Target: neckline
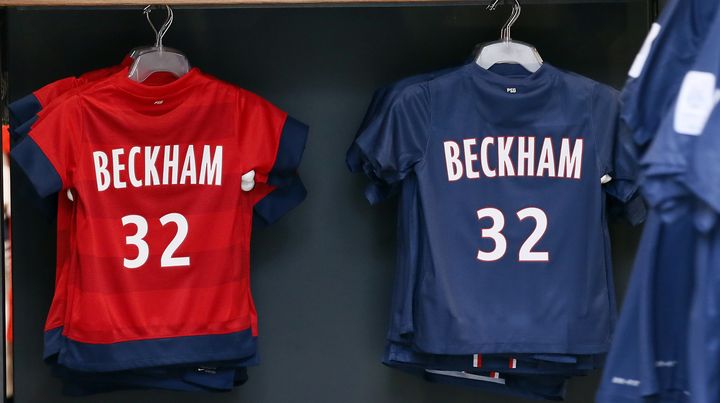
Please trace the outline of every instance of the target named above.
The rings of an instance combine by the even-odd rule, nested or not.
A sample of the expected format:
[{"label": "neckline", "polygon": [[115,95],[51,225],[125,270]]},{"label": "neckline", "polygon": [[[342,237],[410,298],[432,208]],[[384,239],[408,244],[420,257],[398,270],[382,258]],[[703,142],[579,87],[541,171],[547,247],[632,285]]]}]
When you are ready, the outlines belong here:
[{"label": "neckline", "polygon": [[158,85],[150,85],[137,82],[128,78],[130,65],[117,72],[114,80],[117,87],[133,95],[141,97],[165,97],[178,92],[194,84],[201,75],[200,70],[195,67],[191,68],[188,72],[170,83]]},{"label": "neckline", "polygon": [[554,67],[545,61],[538,70],[524,77],[508,77],[484,68],[480,66],[473,60],[469,65],[471,72],[476,76],[486,81],[493,83],[504,85],[514,85],[533,86],[541,84],[547,79],[551,78]]}]

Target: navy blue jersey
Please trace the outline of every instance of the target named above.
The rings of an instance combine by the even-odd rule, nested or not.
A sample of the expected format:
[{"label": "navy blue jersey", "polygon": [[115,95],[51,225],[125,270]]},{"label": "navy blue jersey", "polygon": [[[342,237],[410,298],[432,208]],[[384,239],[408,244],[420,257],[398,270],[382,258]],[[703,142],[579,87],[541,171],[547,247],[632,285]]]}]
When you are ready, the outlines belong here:
[{"label": "navy blue jersey", "polygon": [[[526,395],[533,382],[511,382],[506,386],[486,385],[494,381],[481,376],[465,376],[467,370],[502,371],[503,375],[510,374],[556,374],[563,377],[586,374],[588,370],[597,367],[602,359],[596,356],[583,356],[551,355],[546,357],[531,355],[490,355],[450,356],[423,354],[412,350],[414,284],[418,267],[422,266],[423,248],[427,249],[424,233],[421,229],[423,220],[417,188],[417,178],[413,174],[401,182],[389,185],[376,178],[363,159],[359,148],[354,142],[347,154],[347,163],[352,172],[364,171],[374,180],[365,192],[366,197],[374,205],[399,189],[398,242],[397,268],[394,282],[390,324],[387,337],[389,341],[383,362],[387,365],[425,375],[426,379],[437,382],[458,383],[492,389],[495,393]],[[457,69],[452,68],[436,72],[406,78],[376,92],[358,132],[358,137],[368,131],[377,130],[377,126],[382,123],[382,114],[387,107],[404,88],[419,82],[428,81]]]},{"label": "navy blue jersey", "polygon": [[[424,232],[420,230],[423,220],[419,205],[416,176],[410,175],[401,184],[397,231],[399,235],[398,242],[397,266],[391,308],[391,318],[387,338],[391,345],[411,345],[413,328],[412,320],[413,294],[417,268],[423,264],[419,261],[423,254],[420,249],[426,247]],[[409,77],[376,91],[356,137],[362,136],[367,131],[377,130],[377,126],[382,123],[382,114],[398,94],[405,88],[419,82],[429,81],[458,69],[455,67],[435,72]],[[386,191],[390,187],[373,177],[372,170],[367,168],[357,145],[354,141],[347,153],[346,161],[352,173],[364,171],[375,181],[369,185],[365,195],[372,204],[381,201],[390,194]],[[554,362],[563,362],[576,363],[576,358],[572,356],[562,356],[552,355],[548,359]],[[498,359],[506,364],[510,360],[516,360],[515,358],[504,356]],[[386,357],[386,362],[393,359]],[[543,358],[537,358],[542,362]]]},{"label": "navy blue jersey", "polygon": [[[547,64],[531,76],[519,77],[517,71],[502,75],[471,64],[428,82],[408,86],[393,100],[378,129],[356,141],[374,176],[393,186],[415,175],[423,217],[422,230],[428,240],[416,287],[414,342],[423,351],[436,354],[463,354],[503,352],[592,353],[605,351],[614,318],[608,277],[607,235],[604,220],[604,201],[606,191],[626,201],[632,194],[634,173],[625,142],[618,141],[616,92],[585,78],[562,72]],[[571,240],[585,247],[572,252],[563,245]],[[599,178],[608,173],[615,179],[603,188]],[[577,230],[564,231],[562,222],[579,223]],[[567,197],[567,203],[557,202],[560,195]],[[506,217],[509,225],[499,228]]]},{"label": "navy blue jersey", "polygon": [[664,204],[678,205],[677,200],[687,197],[688,193],[683,185],[694,143],[704,131],[708,120],[717,102],[718,74],[720,70],[720,13],[716,13],[715,20],[691,68],[684,74],[679,92],[675,98],[672,106],[662,120],[652,143],[642,159],[643,173],[643,191],[650,203],[667,211],[667,206],[660,206]]},{"label": "navy blue jersey", "polygon": [[[421,254],[419,250],[423,242],[419,225],[420,212],[417,194],[417,183],[414,177],[409,178],[400,186],[387,184],[374,176],[371,167],[367,167],[360,149],[354,140],[346,154],[346,162],[351,172],[365,172],[373,180],[366,189],[365,196],[371,204],[377,203],[398,192],[398,187],[402,214],[398,215],[397,229],[398,235],[398,248],[395,277],[394,281],[387,339],[396,342],[408,342],[412,340],[413,292],[416,269],[420,263],[418,259]],[[366,132],[377,130],[377,126],[382,123],[382,115],[398,94],[411,85],[429,80],[460,68],[454,67],[429,73],[408,77],[391,84],[376,91],[356,136],[360,137]]]},{"label": "navy blue jersey", "polygon": [[[703,403],[720,401],[720,337],[718,336],[720,327],[720,301],[718,297],[720,293],[720,185],[718,181],[718,156],[720,152],[720,107],[716,104],[702,133],[693,144],[693,153],[683,182],[698,201],[695,211],[695,222],[698,229],[696,294],[691,314],[689,334],[690,389],[696,402]],[[719,90],[716,94],[716,101],[720,94]]]},{"label": "navy blue jersey", "polygon": [[720,350],[720,308],[720,268],[720,228],[717,224],[717,217],[714,217],[715,224],[699,232],[697,243],[696,275],[695,295],[690,317],[690,326],[688,332],[688,355],[689,369],[688,374],[690,389],[694,403],[712,403],[720,400]]},{"label": "navy blue jersey", "polygon": [[601,403],[630,402],[644,402],[651,398],[664,399],[680,402],[688,396],[687,359],[687,340],[688,318],[693,296],[695,245],[695,232],[692,215],[683,215],[670,222],[664,222],[657,211],[653,210],[647,222],[635,261],[631,280],[613,345],[609,354],[597,400]]},{"label": "navy blue jersey", "polygon": [[644,44],[629,72],[629,78],[622,93],[623,108],[622,117],[632,131],[638,144],[646,144],[653,136],[661,120],[674,99],[686,71],[691,67],[706,36],[716,11],[718,2],[714,0],[671,0],[665,7],[657,22],[652,26]]},{"label": "navy blue jersey", "polygon": [[[625,314],[630,318],[627,327],[620,326],[607,365],[598,401],[615,402],[614,397],[623,396],[629,401],[638,401],[651,397],[681,401],[689,398],[689,370],[709,367],[707,356],[702,356],[703,362],[695,362],[687,355],[687,347],[701,349],[699,341],[688,343],[695,325],[705,325],[704,321],[688,320],[691,310],[695,316],[700,295],[704,295],[710,280],[705,278],[701,256],[695,250],[703,245],[694,229],[692,212],[696,209],[695,199],[688,189],[688,174],[698,158],[694,154],[711,111],[717,101],[715,74],[720,71],[720,25],[715,7],[718,2],[692,2],[671,5],[664,17],[680,26],[665,40],[682,49],[683,56],[657,67],[658,74],[667,76],[664,81],[653,83],[663,95],[673,100],[664,112],[659,109],[653,110],[656,132],[640,132],[641,137],[654,137],[642,160],[643,191],[661,223],[646,228],[642,239],[657,239],[653,248],[640,248],[634,271],[646,271],[646,281],[632,282],[627,297],[639,295],[639,307],[635,313],[630,307],[624,311],[621,323],[625,323]],[[626,115],[643,114],[642,106],[626,105]],[[679,87],[675,94],[667,91],[675,81]],[[703,167],[712,166],[716,155],[711,159],[705,159]],[[693,30],[693,41],[681,33]],[[691,17],[699,19],[698,26],[690,25]],[[641,354],[630,363],[631,354]],[[704,16],[698,13],[706,7]],[[702,37],[702,47],[696,44]],[[630,379],[628,383],[614,381]],[[680,71],[681,61],[685,71]]]}]

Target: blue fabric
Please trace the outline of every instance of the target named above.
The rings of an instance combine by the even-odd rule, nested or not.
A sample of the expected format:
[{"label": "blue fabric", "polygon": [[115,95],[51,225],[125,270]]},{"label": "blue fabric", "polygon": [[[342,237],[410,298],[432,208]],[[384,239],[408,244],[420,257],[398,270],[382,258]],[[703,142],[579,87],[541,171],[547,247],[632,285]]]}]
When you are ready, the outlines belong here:
[{"label": "blue fabric", "polygon": [[[217,361],[232,361],[254,356],[256,351],[256,337],[252,336],[250,329],[240,332],[216,335],[190,336],[132,341],[109,344],[93,344],[77,342],[66,338],[57,360],[58,364],[70,369],[81,371],[105,372],[147,367],[156,367],[189,363],[205,363]],[[147,359],[150,355],[163,358]]]},{"label": "blue fabric", "polygon": [[692,215],[685,215],[672,222],[664,222],[658,213],[653,211],[647,221],[636,257],[632,276],[613,344],[609,354],[597,400],[601,403],[630,402],[663,401],[678,396],[686,396],[688,388],[687,370],[688,366],[687,345],[688,318],[693,296],[695,245],[695,233]]},{"label": "blue fabric", "polygon": [[[421,367],[399,363],[384,363],[389,366],[410,373],[422,376],[426,381],[474,388],[495,394],[528,398],[533,399],[556,400],[563,400],[565,395],[565,385],[567,377],[560,375],[509,375],[501,373],[497,383],[484,379],[469,379],[456,375],[440,374],[431,372]],[[488,378],[491,374],[487,371],[466,371],[472,375],[478,375]]]},{"label": "blue fabric", "polygon": [[40,148],[31,137],[26,137],[12,148],[10,154],[11,156],[30,180],[39,196],[43,198],[58,192],[62,189],[63,184],[60,176],[52,164]]},{"label": "blue fabric", "polygon": [[54,375],[62,379],[67,386],[66,393],[80,395],[97,393],[119,389],[144,388],[165,389],[187,391],[223,391],[228,390],[247,379],[246,367],[257,365],[258,359],[256,354],[234,361],[186,363],[181,365],[162,367],[149,367],[130,370],[105,372],[93,372],[73,370],[58,364],[58,355],[64,343],[68,341],[62,334],[62,327],[45,332],[45,350],[44,359],[50,366]]},{"label": "blue fabric", "polygon": [[518,377],[509,376],[504,378],[505,385],[490,382],[476,381],[463,378],[443,375],[425,372],[424,377],[427,381],[437,383],[462,386],[475,388],[492,393],[510,396],[515,396],[532,399],[543,400],[564,400],[566,391],[565,386],[565,382],[566,378],[558,376],[550,376]]},{"label": "blue fabric", "polygon": [[688,339],[689,355],[689,369],[690,389],[694,403],[712,403],[720,400],[720,343],[718,332],[720,325],[720,226],[716,225],[708,230],[700,232],[697,245],[696,278],[696,290],[691,313]]},{"label": "blue fabric", "polygon": [[8,107],[10,122],[10,132],[13,137],[13,140],[17,140],[19,133],[16,133],[16,129],[33,118],[42,108],[42,106],[36,96],[31,93],[9,104]]},{"label": "blue fabric", "polygon": [[268,184],[279,187],[293,181],[300,163],[305,146],[308,134],[308,126],[288,115],[282,131],[275,161],[268,177]]},{"label": "blue fabric", "polygon": [[38,116],[36,115],[30,119],[18,126],[17,127],[14,132],[17,142],[29,133],[31,129],[33,124],[38,121]]},{"label": "blue fabric", "polygon": [[[716,105],[705,127],[705,131],[695,142],[693,146],[691,163],[687,170],[683,183],[692,192],[693,196],[700,199],[714,211],[720,215],[720,183],[717,181],[720,176],[720,164],[717,162],[720,151],[720,108]],[[720,65],[718,71],[718,76],[720,79]],[[705,226],[709,228],[712,224]]]},{"label": "blue fabric", "polygon": [[230,391],[235,385],[236,373],[246,377],[247,373],[246,368],[236,369],[225,369],[221,371],[216,371],[212,376],[204,375],[204,378],[193,378],[193,374],[198,372],[196,368],[186,370],[181,368],[173,369],[165,369],[156,373],[152,371],[124,371],[108,373],[93,373],[70,371],[60,366],[53,366],[53,374],[63,380],[63,393],[73,395],[86,395],[128,389],[159,389],[185,391]]},{"label": "blue fabric", "polygon": [[[413,341],[419,350],[435,354],[454,354],[515,352],[569,354],[597,354],[607,350],[614,319],[606,229],[604,221],[604,196],[612,187],[623,200],[631,199],[634,172],[623,172],[624,166],[633,167],[619,152],[619,138],[617,93],[599,84],[545,64],[538,72],[527,76],[511,65],[488,72],[472,63],[432,80],[410,85],[395,97],[381,119],[373,121],[356,142],[371,176],[388,184],[417,180],[422,215],[421,232],[431,247],[421,247],[413,308]],[[444,140],[463,144],[463,138],[523,135],[539,137],[536,158],[542,138],[585,136],[582,179],[561,180],[545,177],[518,177],[449,181],[443,150]],[[564,263],[517,263],[518,249],[533,228],[530,222],[518,223],[514,213],[528,206],[541,206],[548,216],[549,227],[564,228],[552,235],[550,228],[535,249],[549,251]],[[479,262],[476,258],[477,250],[493,250],[493,242],[478,235],[491,223],[477,220],[476,211],[484,207],[501,207],[507,220],[503,231],[511,246],[498,262]],[[618,172],[612,184],[600,186],[601,175]],[[576,239],[584,248],[566,247],[566,239]],[[498,160],[490,152],[488,164],[498,168]],[[558,311],[559,306],[573,307],[574,312]],[[560,333],[554,323],[569,324]],[[564,192],[572,203],[562,204]],[[631,185],[624,188],[618,185],[625,180]],[[416,242],[409,234],[407,244]],[[528,112],[517,115],[518,108]]]},{"label": "blue fabric", "polygon": [[676,95],[685,73],[692,65],[707,35],[719,3],[715,0],[670,0],[656,23],[660,26],[660,31],[653,43],[641,73],[637,78],[630,77],[622,93],[623,109],[623,118],[630,128],[638,144],[645,145],[652,139],[662,119],[666,114]]},{"label": "blue fabric", "polygon": [[[556,374],[570,376],[587,375],[589,371],[598,368],[599,360],[594,356],[576,356],[573,362],[562,362],[552,361],[555,357],[546,356],[541,359],[532,354],[481,354],[481,367],[475,369],[486,371],[495,371],[507,374]],[[382,362],[389,366],[406,365],[411,365],[426,369],[458,371],[473,370],[473,355],[434,355],[413,351],[411,347],[399,343],[387,342]],[[516,359],[516,368],[510,368],[510,362],[512,358]]]},{"label": "blue fabric", "polygon": [[296,175],[287,178],[284,185],[277,188],[254,205],[254,210],[253,229],[263,228],[276,222],[288,212],[298,206],[307,197],[307,191],[300,177]]}]

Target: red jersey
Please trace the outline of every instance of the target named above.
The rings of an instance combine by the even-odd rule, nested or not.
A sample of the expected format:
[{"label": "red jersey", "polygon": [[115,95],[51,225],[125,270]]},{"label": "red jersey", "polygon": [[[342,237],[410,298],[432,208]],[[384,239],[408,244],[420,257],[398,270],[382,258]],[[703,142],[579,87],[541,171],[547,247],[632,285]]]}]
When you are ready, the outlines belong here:
[{"label": "red jersey", "polygon": [[[34,125],[29,137],[12,152],[42,195],[70,188],[76,199],[70,265],[77,274],[68,285],[71,297],[64,334],[68,346],[58,361],[69,367],[88,370],[111,370],[189,362],[238,359],[254,352],[254,337],[257,333],[255,312],[249,289],[249,244],[253,205],[259,200],[258,192],[243,192],[240,186],[242,174],[254,169],[257,181],[265,182],[297,167],[306,135],[306,127],[257,96],[194,70],[168,85],[150,86],[131,82],[123,71],[89,90],[75,93]],[[122,351],[123,359],[118,361],[116,353]]]}]

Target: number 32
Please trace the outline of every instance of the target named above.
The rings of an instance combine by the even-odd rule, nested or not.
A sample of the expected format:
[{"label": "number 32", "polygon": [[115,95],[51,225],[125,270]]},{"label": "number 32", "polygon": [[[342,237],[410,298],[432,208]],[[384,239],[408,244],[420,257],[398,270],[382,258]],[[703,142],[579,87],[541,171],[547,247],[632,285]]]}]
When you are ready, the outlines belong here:
[{"label": "number 32", "polygon": [[[175,223],[177,227],[177,232],[175,236],[165,249],[161,257],[161,267],[181,267],[190,265],[190,257],[174,257],[173,255],[185,239],[188,233],[188,223],[185,217],[178,213],[170,213],[160,217],[160,223],[164,226],[171,222]],[[148,224],[146,219],[139,215],[127,215],[122,218],[122,225],[125,226],[129,224],[135,225],[137,229],[136,233],[133,235],[126,236],[126,244],[135,246],[138,250],[138,254],[136,258],[132,259],[123,258],[123,263],[124,267],[130,269],[135,269],[140,267],[147,262],[149,255],[149,246],[144,239],[148,232]]]},{"label": "number 32", "polygon": [[[549,261],[549,252],[542,252],[532,251],[532,249],[542,237],[546,231],[548,222],[546,214],[540,208],[530,207],[518,211],[516,214],[520,221],[530,218],[535,219],[536,227],[520,248],[518,260],[522,262],[534,262]],[[492,222],[492,226],[481,230],[482,237],[492,239],[495,244],[495,248],[491,251],[487,252],[479,250],[476,258],[481,261],[496,261],[503,257],[507,249],[507,241],[501,231],[505,228],[505,219],[503,214],[500,210],[493,208],[484,208],[477,211],[477,216],[479,220],[486,218],[491,218]]]}]

